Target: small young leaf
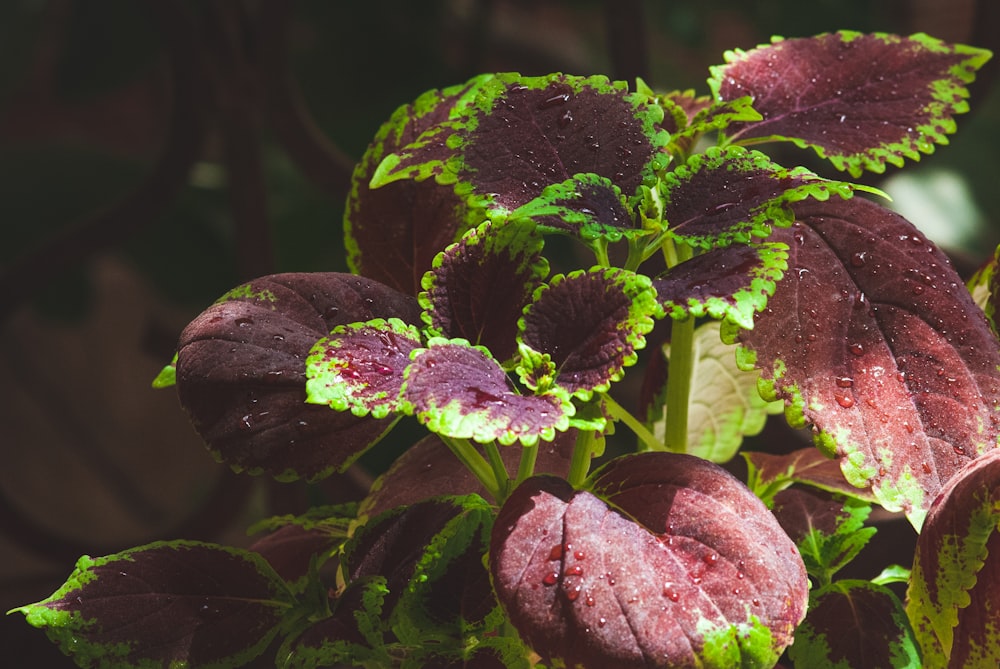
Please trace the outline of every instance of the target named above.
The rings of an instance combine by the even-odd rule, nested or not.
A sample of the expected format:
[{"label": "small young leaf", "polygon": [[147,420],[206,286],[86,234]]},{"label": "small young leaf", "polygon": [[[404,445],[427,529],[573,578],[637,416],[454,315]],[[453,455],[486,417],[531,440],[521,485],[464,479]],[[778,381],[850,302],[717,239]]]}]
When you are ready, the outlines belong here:
[{"label": "small young leaf", "polygon": [[418,328],[394,318],[373,320],[334,328],[328,337],[321,338],[312,348],[306,362],[306,402],[327,405],[338,411],[350,410],[355,416],[362,417],[370,414],[375,418],[383,418],[400,410],[398,397],[411,351],[421,346],[421,334]]},{"label": "small young leaf", "polygon": [[908,37],[843,31],[814,37],[784,40],[779,38],[748,52],[738,50],[725,53],[726,64],[711,68],[710,86],[716,100],[731,100],[749,95],[764,120],[730,125],[730,140],[788,139],[801,147],[810,147],[836,167],[858,177],[865,169],[883,173],[886,163],[902,165],[906,157],[917,161],[922,153],[932,153],[935,144],[945,144],[956,128],[954,115],[968,111],[966,86],[992,54],[986,50],[960,45],[950,45],[921,33]]},{"label": "small young leaf", "polygon": [[430,268],[435,255],[471,225],[477,224],[482,217],[482,210],[470,209],[451,189],[439,187],[433,182],[403,181],[372,190],[370,182],[380,162],[388,155],[412,142],[425,131],[448,120],[454,109],[463,103],[484,78],[480,77],[465,84],[441,91],[428,91],[411,104],[400,107],[378,131],[353,173],[351,188],[344,214],[345,243],[348,253],[347,260],[352,271],[379,281],[406,294],[415,295],[419,289],[422,275]]},{"label": "small young leaf", "polygon": [[668,134],[657,126],[663,120],[663,108],[651,103],[647,95],[628,92],[625,82],[611,82],[600,76],[586,78],[561,74],[534,77],[508,73],[496,75],[479,86],[474,105],[459,109],[448,123],[432,128],[414,142],[383,160],[372,181],[377,186],[401,179],[425,179],[433,175],[440,184],[455,184],[456,191],[477,205],[507,213],[539,196],[547,185],[563,182],[577,173],[594,173],[608,178],[629,197],[643,184],[652,185],[654,173],[664,168],[668,160],[660,150],[668,142]]},{"label": "small young leaf", "polygon": [[967,282],[967,286],[975,302],[984,312],[994,332],[998,333],[997,310],[998,302],[1000,302],[1000,273],[996,270],[1000,262],[1000,245],[995,250],[992,258],[985,263]]},{"label": "small young leaf", "polygon": [[847,199],[853,195],[853,187],[848,184],[823,180],[803,168],[786,169],[772,162],[765,154],[735,146],[725,148],[711,147],[703,154],[697,154],[665,176],[663,181],[664,219],[673,238],[692,246],[707,249],[737,243],[747,243],[754,237],[766,237],[774,225],[786,227],[795,219],[790,204],[808,198],[827,200],[833,193]]},{"label": "small young leaf", "polygon": [[808,614],[796,632],[795,642],[788,651],[796,666],[820,669],[851,669],[857,667],[876,669],[913,669],[924,666],[936,666],[922,664],[919,648],[900,601],[888,588],[859,580],[841,580],[819,590],[812,595]]},{"label": "small young leaf", "polygon": [[769,512],[739,481],[717,466],[696,457],[669,453],[645,453],[617,458],[595,474],[591,492],[573,490],[565,481],[548,476],[529,479],[507,499],[494,525],[489,563],[498,595],[512,622],[529,645],[544,658],[559,657],[569,666],[606,667],[643,666],[773,666],[805,612],[809,582],[796,549]]},{"label": "small young leaf", "polygon": [[629,208],[623,200],[620,189],[609,179],[595,174],[578,174],[563,182],[547,186],[539,196],[511,213],[509,218],[513,220],[523,218],[534,222],[542,233],[563,233],[588,243],[597,240],[614,243],[624,238],[633,238],[647,233],[640,228],[636,228]]},{"label": "small young leaf", "polygon": [[754,315],[765,307],[787,267],[787,244],[766,242],[753,244],[727,246],[702,253],[669,269],[653,281],[658,298],[671,318],[682,320],[690,316],[723,319],[741,328],[749,329],[753,327]]},{"label": "small young leaf", "polygon": [[465,234],[462,239],[438,255],[432,270],[425,275],[422,284],[424,291],[419,298],[424,310],[423,318],[431,334],[448,338],[462,338],[489,349],[498,360],[507,361],[516,353],[517,322],[525,305],[548,272],[548,263],[541,254],[543,241],[530,224],[503,224],[487,222]]},{"label": "small young leaf", "polygon": [[177,541],[155,543],[100,558],[82,557],[67,582],[48,599],[19,609],[30,624],[44,629],[51,639],[81,667],[127,667],[178,666],[206,667],[241,666],[265,651],[294,603],[283,581],[257,553],[197,542]]},{"label": "small young leaf", "polygon": [[870,504],[851,498],[847,498],[813,489],[793,487],[777,493],[774,498],[773,511],[781,526],[797,545],[809,574],[822,585],[829,584],[836,572],[853,560],[877,531],[875,527],[865,527],[864,524],[871,510]]},{"label": "small young leaf", "polygon": [[[720,463],[727,462],[735,455],[745,436],[754,436],[763,429],[767,416],[782,410],[783,405],[778,402],[765,402],[756,390],[757,375],[737,369],[733,348],[720,340],[718,322],[710,321],[696,328],[693,355],[692,386],[689,398],[687,453]],[[655,420],[650,421],[654,435],[662,440],[664,433],[666,405],[661,401],[656,407]],[[664,346],[664,352],[669,359],[669,344]]]},{"label": "small young leaf", "polygon": [[526,385],[539,392],[554,392],[567,397],[575,396],[587,401],[596,392],[603,392],[623,376],[625,368],[634,364],[638,357],[636,352],[645,346],[645,335],[652,330],[654,319],[662,317],[663,313],[648,277],[623,270],[595,268],[554,277],[547,286],[539,288],[519,324],[521,361],[517,371]]},{"label": "small young leaf", "polygon": [[558,431],[565,431],[574,412],[573,405],[554,396],[526,396],[515,392],[502,368],[486,351],[461,340],[447,340],[436,338],[430,340],[428,347],[415,353],[413,361],[407,369],[401,396],[418,420],[433,432],[452,438],[469,439],[484,443],[496,440],[506,445],[519,441],[526,446],[534,445],[540,440],[551,441]]},{"label": "small young leaf", "polygon": [[419,307],[415,299],[369,279],[338,273],[272,275],[255,280],[231,291],[192,321],[182,333],[178,347],[177,388],[180,401],[214,454],[237,471],[265,472],[280,479],[304,478],[316,479],[347,467],[392,425],[391,419],[360,418],[306,403],[306,358],[313,344],[339,325],[379,318],[398,318],[407,323],[419,323]]},{"label": "small young leaf", "polygon": [[1000,344],[945,255],[901,216],[866,199],[807,201],[795,204],[798,221],[792,228],[775,230],[772,239],[789,245],[789,268],[752,330],[723,331],[742,343],[741,366],[761,368],[765,398],[783,397],[789,405],[786,414],[793,425],[814,424],[816,445],[839,458],[847,480],[857,487],[870,487],[881,504],[891,510],[904,510],[917,528],[940,486],[969,460],[996,446],[1000,419]]},{"label": "small young leaf", "polygon": [[1000,666],[1000,611],[997,607],[996,586],[1000,577],[1000,476],[1000,450],[993,450],[973,461],[951,478],[931,507],[918,540],[908,595],[907,612],[923,651],[927,666],[972,667]]}]

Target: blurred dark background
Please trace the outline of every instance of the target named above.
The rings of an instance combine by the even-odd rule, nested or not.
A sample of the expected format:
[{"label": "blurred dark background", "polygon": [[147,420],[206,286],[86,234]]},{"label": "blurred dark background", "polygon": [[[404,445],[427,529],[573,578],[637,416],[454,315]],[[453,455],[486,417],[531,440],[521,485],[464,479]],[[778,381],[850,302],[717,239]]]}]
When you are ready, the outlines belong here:
[{"label": "blurred dark background", "polygon": [[[754,47],[775,35],[795,37],[842,29],[930,35],[1000,51],[1000,6],[993,0],[847,0],[671,1],[444,0],[357,2],[258,0],[6,0],[0,4],[0,437],[0,611],[46,597],[64,581],[79,554],[100,555],[161,538],[194,538],[246,545],[245,527],[260,516],[301,511],[311,499],[347,499],[360,494],[370,470],[311,487],[237,476],[212,461],[169,390],[153,390],[149,383],[171,358],[180,329],[219,295],[248,278],[279,271],[345,270],[341,217],[351,167],[388,114],[426,90],[456,84],[482,71],[601,73],[628,80],[640,75],[657,90],[692,88],[707,94],[708,66],[720,63],[725,49]],[[955,140],[896,175],[894,169],[871,180],[893,193],[902,212],[944,245],[966,274],[990,256],[1000,237],[1000,90],[993,61],[973,88],[972,112],[960,118]],[[0,665],[16,667],[68,667],[70,663],[18,614],[0,619]],[[789,158],[817,169],[811,153],[793,150]]]}]

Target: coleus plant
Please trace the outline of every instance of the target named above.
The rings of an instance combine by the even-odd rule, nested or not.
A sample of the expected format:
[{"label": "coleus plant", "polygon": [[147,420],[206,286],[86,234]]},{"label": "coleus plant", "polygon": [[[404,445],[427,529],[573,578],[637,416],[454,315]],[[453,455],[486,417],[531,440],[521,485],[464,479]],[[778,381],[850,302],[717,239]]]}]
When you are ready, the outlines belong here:
[{"label": "coleus plant", "polygon": [[[172,386],[213,453],[238,471],[312,481],[345,469],[379,440],[394,441],[401,454],[362,502],[264,521],[266,535],[246,550],[192,541],[160,542],[80,563],[65,584],[45,601],[19,608],[82,667],[231,667],[272,657],[279,667],[632,667],[767,667],[782,662],[804,667],[996,666],[1000,659],[1000,615],[990,594],[1000,581],[1000,454],[1000,347],[994,330],[995,260],[965,286],[942,251],[885,203],[880,191],[778,164],[754,146],[784,141],[809,150],[852,177],[918,158],[946,141],[988,52],[931,38],[841,31],[730,52],[707,80],[712,94],[664,93],[595,76],[492,74],[423,95],[385,122],[357,167],[344,219],[352,272],[262,276],[227,293],[189,324],[157,385]],[[874,504],[905,515],[920,535],[913,565],[890,565],[869,581],[837,577],[876,531],[865,523]],[[743,480],[722,466],[781,408],[791,426],[811,429],[815,447],[745,453]],[[615,397],[627,375],[642,389],[638,407]],[[634,451],[602,457],[610,434]]]}]

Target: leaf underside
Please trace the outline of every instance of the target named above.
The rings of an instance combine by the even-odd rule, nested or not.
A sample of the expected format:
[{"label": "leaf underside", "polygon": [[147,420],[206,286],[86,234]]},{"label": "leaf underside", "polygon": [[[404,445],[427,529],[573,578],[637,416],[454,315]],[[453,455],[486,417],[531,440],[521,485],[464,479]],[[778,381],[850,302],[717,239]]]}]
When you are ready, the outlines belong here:
[{"label": "leaf underside", "polygon": [[846,479],[857,487],[870,487],[880,503],[892,510],[904,510],[917,527],[942,484],[971,459],[995,447],[1000,419],[1000,345],[944,254],[902,217],[864,198],[848,200],[806,201],[794,205],[798,221],[792,228],[776,230],[771,239],[789,244],[789,268],[753,329],[728,333],[742,344],[741,362],[761,368],[764,397],[780,397],[790,404],[785,412],[793,426],[814,425],[817,444],[828,454],[839,456]]}]

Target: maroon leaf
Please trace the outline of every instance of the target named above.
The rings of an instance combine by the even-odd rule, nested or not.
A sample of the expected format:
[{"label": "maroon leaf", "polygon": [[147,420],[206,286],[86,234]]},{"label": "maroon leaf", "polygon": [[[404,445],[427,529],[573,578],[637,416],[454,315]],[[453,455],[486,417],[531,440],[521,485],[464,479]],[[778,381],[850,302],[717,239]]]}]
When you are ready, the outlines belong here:
[{"label": "maroon leaf", "polygon": [[871,488],[878,501],[891,510],[904,510],[916,526],[944,482],[973,457],[995,447],[1000,419],[1000,344],[944,254],[902,217],[865,199],[848,200],[804,201],[795,206],[798,222],[791,229],[776,230],[771,239],[789,244],[789,268],[753,329],[735,334],[746,350],[741,353],[744,364],[754,362],[762,371],[767,396],[784,398],[789,404],[787,413],[793,425],[813,424],[818,445],[829,454],[835,453],[850,484]]},{"label": "maroon leaf", "polygon": [[335,326],[380,317],[397,317],[409,323],[419,322],[419,308],[415,300],[374,281],[345,274],[329,273],[321,274],[283,274],[263,277],[234,290],[193,320],[182,333],[178,347],[177,386],[180,401],[212,451],[237,471],[265,472],[279,478],[319,478],[346,467],[388,428],[390,421],[361,418],[305,403],[305,361],[311,347]]},{"label": "maroon leaf", "polygon": [[538,290],[531,305],[526,309],[520,325],[522,362],[518,370],[525,384],[541,392],[555,391],[589,400],[593,393],[606,391],[611,383],[622,378],[625,368],[637,362],[637,351],[645,346],[645,335],[652,330],[655,318],[663,316],[649,277],[621,270],[596,268],[590,272],[579,271],[554,277],[549,285]]},{"label": "maroon leaf", "polygon": [[420,288],[421,277],[431,266],[435,255],[458,237],[477,217],[450,188],[439,186],[432,181],[400,181],[372,190],[368,184],[383,158],[413,141],[427,129],[447,119],[455,104],[473,87],[474,81],[464,85],[442,91],[429,91],[412,104],[399,108],[379,130],[353,174],[351,190],[344,217],[349,263],[354,271],[381,282],[406,294],[415,295]]},{"label": "maroon leaf", "polygon": [[809,584],[798,552],[767,509],[747,488],[718,466],[690,455],[647,453],[615,459],[595,475],[593,493],[573,490],[563,479],[536,476],[517,488],[501,509],[491,541],[491,568],[497,593],[513,624],[536,652],[591,668],[633,666],[693,666],[709,657],[720,666],[773,665],[804,614]]},{"label": "maroon leaf", "polygon": [[1000,579],[1000,451],[994,450],[971,462],[948,482],[930,509],[918,540],[906,609],[924,653],[926,666],[969,667],[997,666],[1000,660],[1000,611],[997,607],[997,585]]},{"label": "maroon leaf", "polygon": [[773,137],[790,139],[800,146],[810,146],[840,169],[857,176],[865,169],[882,172],[886,162],[901,166],[904,158],[919,159],[920,153],[932,153],[935,144],[946,144],[948,134],[955,131],[954,115],[968,110],[966,84],[972,81],[975,71],[991,57],[988,51],[960,45],[949,45],[921,33],[908,37],[845,31],[808,38],[781,40],[747,52],[726,52],[727,64],[712,68],[711,88],[718,99],[731,100],[750,95],[755,108],[763,117],[762,121],[736,124],[729,128],[731,138],[744,139]]},{"label": "maroon leaf", "polygon": [[447,123],[431,129],[415,142],[387,158],[377,169],[373,182],[383,184],[399,179],[425,179],[433,175],[439,183],[455,184],[457,190],[492,208],[513,210],[540,195],[545,186],[567,180],[575,174],[592,173],[611,179],[626,195],[633,195],[642,183],[651,181],[655,170],[664,168],[666,160],[659,150],[669,139],[657,126],[663,119],[662,107],[651,103],[647,95],[628,92],[625,82],[611,82],[600,76],[586,78],[561,74],[530,78],[506,72],[483,82],[478,89],[475,104],[463,108]]},{"label": "maroon leaf", "polygon": [[530,225],[511,224],[501,225],[487,222],[467,234],[458,242],[439,255],[432,271],[424,278],[421,300],[426,310],[425,317],[433,334],[450,338],[458,337],[487,347],[495,358],[502,361],[511,359],[516,353],[517,322],[525,305],[548,271],[548,264],[541,255],[543,240]]},{"label": "maroon leaf", "polygon": [[137,666],[242,666],[268,648],[293,600],[281,580],[257,554],[198,542],[159,542],[102,558],[82,557],[65,585],[47,600],[21,609],[31,624],[45,628],[50,637],[82,667]]},{"label": "maroon leaf", "polygon": [[744,452],[744,457],[755,468],[757,483],[754,491],[760,496],[760,488],[767,486],[782,488],[797,482],[805,483],[816,488],[869,501],[875,501],[870,492],[851,485],[845,480],[838,461],[830,458],[815,448],[802,448],[787,454],[777,455],[759,452]]}]

